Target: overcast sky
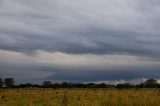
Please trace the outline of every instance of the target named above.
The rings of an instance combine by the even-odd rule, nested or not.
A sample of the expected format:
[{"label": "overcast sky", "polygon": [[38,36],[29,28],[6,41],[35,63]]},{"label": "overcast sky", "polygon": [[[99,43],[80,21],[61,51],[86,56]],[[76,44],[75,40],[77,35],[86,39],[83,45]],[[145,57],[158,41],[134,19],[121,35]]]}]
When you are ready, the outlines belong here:
[{"label": "overcast sky", "polygon": [[0,77],[14,77],[15,79],[20,81],[25,80],[43,79],[54,80],[71,80],[92,81],[115,80],[127,80],[141,78],[160,78],[160,4],[160,0],[0,0]]}]

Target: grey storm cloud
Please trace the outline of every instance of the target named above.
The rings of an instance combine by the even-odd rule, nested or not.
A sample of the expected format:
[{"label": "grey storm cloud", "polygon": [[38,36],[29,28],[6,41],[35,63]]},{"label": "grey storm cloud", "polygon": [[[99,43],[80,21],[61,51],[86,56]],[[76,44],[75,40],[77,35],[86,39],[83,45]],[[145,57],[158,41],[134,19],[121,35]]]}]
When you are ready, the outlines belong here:
[{"label": "grey storm cloud", "polygon": [[120,0],[101,0],[103,1],[91,0],[79,1],[71,0],[65,1],[67,0],[33,0],[1,0],[0,7],[0,48],[6,50],[18,51],[27,52],[32,52],[38,50],[45,50],[51,52],[55,52],[80,53],[102,54],[111,53],[124,53],[142,55],[155,55],[159,57],[160,53],[159,44],[160,37],[159,24],[160,14],[159,16],[160,8],[159,9],[160,2],[157,0],[148,1],[140,0]]},{"label": "grey storm cloud", "polygon": [[146,77],[147,78],[159,78],[160,50],[160,0],[0,0],[0,77],[11,76],[21,79],[26,78],[32,79],[33,78],[43,78],[57,80],[103,80],[108,79],[112,80],[117,79],[130,79]]}]

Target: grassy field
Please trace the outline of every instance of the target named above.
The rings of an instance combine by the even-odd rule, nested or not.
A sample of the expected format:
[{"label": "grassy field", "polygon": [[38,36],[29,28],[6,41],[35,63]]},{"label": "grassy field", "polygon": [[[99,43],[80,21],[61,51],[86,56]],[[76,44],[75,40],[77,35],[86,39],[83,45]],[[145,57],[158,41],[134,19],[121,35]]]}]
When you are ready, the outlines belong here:
[{"label": "grassy field", "polygon": [[65,88],[67,89],[1,89],[0,92],[0,106],[160,106],[160,89],[119,89],[121,90],[115,89],[69,89]]}]

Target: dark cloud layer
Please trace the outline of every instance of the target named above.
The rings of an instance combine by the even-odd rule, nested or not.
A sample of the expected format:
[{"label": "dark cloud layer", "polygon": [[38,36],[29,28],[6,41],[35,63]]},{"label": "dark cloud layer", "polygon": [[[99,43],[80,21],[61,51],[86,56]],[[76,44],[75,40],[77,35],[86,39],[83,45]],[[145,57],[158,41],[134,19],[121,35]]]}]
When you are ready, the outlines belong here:
[{"label": "dark cloud layer", "polygon": [[151,1],[137,0],[133,1],[129,0],[129,1],[124,0],[120,1],[115,0],[111,1],[106,1],[104,0],[100,2],[95,0],[93,1],[88,0],[84,1],[75,1],[71,0],[67,1],[61,0],[63,1],[51,0],[44,1],[42,0],[38,1],[22,0],[7,0],[1,1],[0,22],[0,47],[1,49],[17,51],[34,51],[38,50],[57,51],[71,53],[97,53],[101,54],[112,53],[144,54],[145,55],[155,55],[159,56],[160,52],[159,45],[160,47],[159,25],[158,23],[160,18],[159,11],[159,1],[155,0]]},{"label": "dark cloud layer", "polygon": [[160,76],[159,69],[152,69],[152,71],[150,70],[145,69],[147,70],[138,69],[140,70],[126,69],[128,70],[120,70],[116,71],[114,70],[106,71],[108,70],[102,71],[99,70],[95,71],[69,71],[57,72],[57,74],[47,77],[46,80],[59,80],[76,81],[97,81],[114,80],[129,80],[141,78],[152,78],[156,79],[160,78]]}]

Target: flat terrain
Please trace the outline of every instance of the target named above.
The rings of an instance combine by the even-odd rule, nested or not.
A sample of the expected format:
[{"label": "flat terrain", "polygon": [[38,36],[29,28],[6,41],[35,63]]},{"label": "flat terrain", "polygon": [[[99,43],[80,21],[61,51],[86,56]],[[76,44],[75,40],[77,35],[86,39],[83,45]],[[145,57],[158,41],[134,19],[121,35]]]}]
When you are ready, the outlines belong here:
[{"label": "flat terrain", "polygon": [[111,89],[66,89],[39,89],[35,89],[31,88],[33,89],[0,89],[0,106],[160,106],[160,89]]}]

